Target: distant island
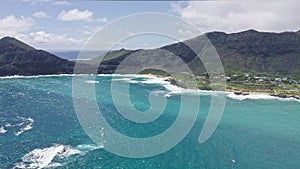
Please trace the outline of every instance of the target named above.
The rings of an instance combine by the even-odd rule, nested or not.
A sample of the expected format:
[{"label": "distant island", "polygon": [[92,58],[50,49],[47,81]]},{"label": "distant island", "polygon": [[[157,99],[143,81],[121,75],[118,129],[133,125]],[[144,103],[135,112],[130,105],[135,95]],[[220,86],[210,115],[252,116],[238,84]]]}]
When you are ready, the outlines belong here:
[{"label": "distant island", "polygon": [[[281,97],[292,97],[300,99],[300,32],[284,32],[280,33],[260,32],[253,30],[248,30],[243,32],[228,34],[221,32],[214,32],[206,33],[207,37],[215,47],[223,63],[227,81],[227,90],[235,92],[236,94],[245,95],[252,93],[266,93]],[[55,55],[45,51],[36,49],[12,37],[5,37],[0,40],[0,76],[23,75],[67,74],[72,74],[75,66],[75,62],[55,56]],[[197,81],[197,88],[207,90],[211,90],[208,75],[201,62],[193,51],[184,44],[190,44],[202,37],[200,36],[189,40],[169,45],[156,49],[151,49],[129,50],[123,49],[106,53],[100,65],[93,65],[100,57],[95,56],[95,58],[87,61],[80,61],[79,66],[83,73],[92,73],[113,74],[120,63],[128,56],[138,51],[141,56],[137,62],[143,62],[145,57],[151,57],[150,53],[158,55],[160,49],[169,51],[180,57],[190,68],[195,73],[192,75],[183,74],[181,78],[173,80],[187,82],[190,78]],[[141,73],[149,74],[147,73],[163,76],[169,76],[166,73],[158,70],[145,70]],[[96,66],[98,67],[96,72],[92,69]]]}]

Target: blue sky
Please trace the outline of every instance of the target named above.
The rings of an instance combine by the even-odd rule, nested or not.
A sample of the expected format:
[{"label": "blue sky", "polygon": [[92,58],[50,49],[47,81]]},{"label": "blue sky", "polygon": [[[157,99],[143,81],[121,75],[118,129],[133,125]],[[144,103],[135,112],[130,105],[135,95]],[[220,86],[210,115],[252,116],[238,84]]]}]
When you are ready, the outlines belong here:
[{"label": "blue sky", "polygon": [[[0,2],[1,11],[0,14],[0,37],[9,36],[15,37],[37,48],[48,50],[80,50],[88,39],[98,30],[102,29],[113,21],[121,17],[143,12],[159,12],[174,15],[196,26],[201,33],[215,31],[236,32],[251,29],[256,29],[262,31],[272,31],[276,32],[289,31],[296,31],[300,29],[300,19],[298,9],[300,4],[297,0],[283,1],[260,1],[256,0],[252,1],[200,1],[182,2],[160,1],[151,2],[147,1],[117,1],[87,1],[79,0],[75,1],[51,0],[6,0]],[[175,40],[171,38],[167,39],[164,37],[159,40],[159,38],[147,35],[144,43],[141,37],[137,38],[136,44],[133,39],[124,47],[131,48],[151,48],[170,43]],[[178,40],[185,40],[197,34],[186,35],[187,31],[183,32],[180,27],[174,27],[182,36]],[[129,27],[130,30],[137,26],[141,27],[152,21],[141,19]],[[110,31],[106,37],[113,37],[115,32]],[[128,35],[134,35],[134,33],[127,31]],[[100,50],[108,47],[99,46]]]}]

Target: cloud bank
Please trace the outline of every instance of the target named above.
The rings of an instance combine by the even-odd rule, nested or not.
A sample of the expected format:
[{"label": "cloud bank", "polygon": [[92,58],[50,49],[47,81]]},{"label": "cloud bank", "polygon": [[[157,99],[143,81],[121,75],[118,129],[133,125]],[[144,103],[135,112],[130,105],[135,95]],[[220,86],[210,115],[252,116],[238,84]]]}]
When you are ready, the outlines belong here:
[{"label": "cloud bank", "polygon": [[171,4],[172,10],[185,20],[194,24],[203,32],[215,31],[236,32],[248,29],[254,29],[262,31],[273,31],[277,32],[286,31],[295,31],[300,29],[300,22],[299,11],[300,1],[295,0],[263,1],[254,0],[252,1],[195,1],[184,3],[180,2]]}]

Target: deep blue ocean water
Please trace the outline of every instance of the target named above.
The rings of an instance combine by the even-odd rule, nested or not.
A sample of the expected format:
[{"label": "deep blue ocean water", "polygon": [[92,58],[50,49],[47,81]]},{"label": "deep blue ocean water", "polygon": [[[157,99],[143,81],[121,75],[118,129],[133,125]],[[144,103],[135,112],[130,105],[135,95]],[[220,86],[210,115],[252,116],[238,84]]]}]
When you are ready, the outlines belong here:
[{"label": "deep blue ocean water", "polygon": [[[209,93],[189,97],[200,97],[200,108],[195,124],[187,136],[176,146],[169,151],[153,157],[143,158],[130,158],[118,156],[105,150],[105,145],[96,145],[84,131],[77,118],[72,99],[72,76],[43,76],[27,78],[0,78],[0,168],[106,168],[125,168],[132,169],[153,168],[208,169],[212,168],[225,169],[237,168],[246,169],[263,168],[268,169],[272,168],[281,169],[295,169],[300,168],[300,102],[295,100],[287,100],[261,96],[257,97],[246,96],[249,98],[227,97],[224,113],[216,131],[205,143],[199,144],[198,139],[210,106],[211,97]],[[167,99],[166,111],[155,121],[148,124],[140,124],[131,122],[120,115],[114,105],[111,95],[111,76],[97,76],[95,81],[86,81],[87,84],[95,85],[96,96],[99,108],[111,126],[120,132],[129,136],[139,138],[154,136],[166,130],[175,121],[179,111],[181,96],[175,94],[168,97],[161,95]],[[138,78],[133,81],[124,76],[119,76],[119,83],[130,83],[130,99],[136,109],[143,111],[151,107],[148,98],[150,92],[154,90],[166,93],[170,92],[164,85],[157,83],[140,83],[148,79]]]}]

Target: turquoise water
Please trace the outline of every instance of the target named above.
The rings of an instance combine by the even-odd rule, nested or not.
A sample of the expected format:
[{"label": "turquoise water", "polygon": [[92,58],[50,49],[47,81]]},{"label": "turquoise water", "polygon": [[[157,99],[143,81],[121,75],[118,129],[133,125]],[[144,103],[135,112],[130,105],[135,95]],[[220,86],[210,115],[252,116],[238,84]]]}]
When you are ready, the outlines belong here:
[{"label": "turquoise water", "polygon": [[[72,76],[48,76],[32,78],[0,78],[0,168],[40,168],[44,167],[53,168],[124,168],[132,169],[137,168],[193,168],[216,168],[221,169],[244,168],[281,168],[299,168],[300,164],[300,101],[279,99],[266,97],[255,98],[235,98],[228,95],[223,116],[217,129],[211,137],[203,144],[199,144],[198,139],[210,106],[211,96],[207,93],[200,96],[200,110],[195,124],[187,136],[176,146],[169,151],[153,157],[137,159],[117,156],[104,149],[105,145],[96,145],[85,133],[77,118],[72,99]],[[176,94],[166,97],[167,103],[164,113],[155,121],[147,124],[140,124],[129,121],[119,114],[114,105],[111,96],[111,76],[97,76],[95,83],[88,80],[87,84],[95,85],[97,101],[101,111],[111,126],[120,132],[129,136],[138,138],[154,136],[166,130],[176,120],[180,107],[181,96]],[[137,109],[142,111],[147,110],[150,106],[148,99],[150,91],[160,91],[164,94],[170,92],[162,84],[148,83],[140,83],[148,79],[142,78],[134,79],[134,83],[121,75],[117,83],[130,83],[130,99]],[[195,95],[189,99],[199,96]]]}]

